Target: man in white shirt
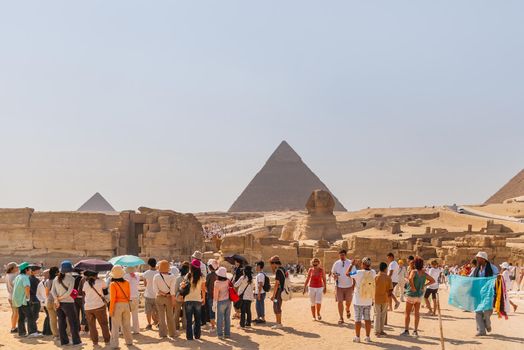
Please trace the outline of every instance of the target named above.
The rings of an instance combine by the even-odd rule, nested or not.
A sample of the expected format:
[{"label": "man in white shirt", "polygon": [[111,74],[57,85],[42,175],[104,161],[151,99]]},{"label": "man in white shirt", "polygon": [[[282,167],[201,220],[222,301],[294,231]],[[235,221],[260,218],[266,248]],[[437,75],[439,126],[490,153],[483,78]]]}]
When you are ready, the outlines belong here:
[{"label": "man in white shirt", "polygon": [[153,281],[154,287],[157,292],[156,301],[156,306],[158,311],[159,323],[159,335],[162,339],[168,336],[172,338],[175,336],[175,326],[173,309],[176,299],[175,282],[176,278],[170,274],[170,265],[167,260],[163,260],[158,263],[158,269],[159,273],[154,276]]},{"label": "man in white shirt", "polygon": [[158,323],[158,315],[155,302],[156,298],[157,291],[155,290],[153,281],[155,276],[159,273],[156,268],[157,262],[155,258],[150,258],[148,261],[149,269],[143,273],[142,277],[144,281],[145,291],[144,290],[145,306],[145,311],[148,324],[146,327],[146,330],[152,330],[152,321],[156,326]]},{"label": "man in white shirt", "polygon": [[[428,310],[428,315],[436,315],[436,308],[437,306],[436,295],[439,289],[439,278],[442,273],[442,269],[438,266],[438,262],[434,259],[431,263],[431,267],[427,272],[435,281],[434,283],[428,286],[425,292],[424,297],[425,303]],[[433,300],[433,310],[430,304],[429,300],[430,294]]]},{"label": "man in white shirt", "polygon": [[343,324],[344,322],[343,314],[344,308],[344,301],[346,304],[346,314],[348,321],[351,316],[350,308],[353,296],[353,279],[347,276],[348,269],[351,272],[355,268],[350,260],[348,260],[346,256],[347,254],[346,250],[343,249],[339,251],[339,258],[333,265],[331,271],[334,277],[336,286],[335,294],[338,305],[339,318],[338,324]]},{"label": "man in white shirt", "polygon": [[[394,254],[390,252],[390,253],[387,254],[388,266],[388,275],[391,278],[394,290],[399,281],[399,276],[400,268],[399,264],[395,261]],[[392,293],[390,298],[389,301],[389,310],[392,311],[392,302],[394,299],[395,303],[395,311],[400,305],[400,303],[394,294]]]},{"label": "man in white shirt", "polygon": [[375,295],[375,282],[376,272],[370,268],[371,266],[371,258],[365,257],[362,261],[361,269],[352,273],[347,273],[355,280],[354,295],[355,321],[355,331],[356,335],[353,341],[359,343],[360,341],[360,333],[363,320],[365,323],[365,328],[366,334],[365,341],[370,343],[371,321],[371,309]]},{"label": "man in white shirt", "polygon": [[140,278],[136,271],[136,267],[126,267],[126,273],[123,278],[128,281],[130,286],[130,297],[129,295],[131,308],[132,328],[132,334],[139,334],[140,330],[138,313],[139,305],[139,286]]}]

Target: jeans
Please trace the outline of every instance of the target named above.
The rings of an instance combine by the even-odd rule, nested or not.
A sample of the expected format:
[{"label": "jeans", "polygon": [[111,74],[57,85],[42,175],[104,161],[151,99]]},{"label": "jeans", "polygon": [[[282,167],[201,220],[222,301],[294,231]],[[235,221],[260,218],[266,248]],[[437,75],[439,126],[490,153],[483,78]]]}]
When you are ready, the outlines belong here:
[{"label": "jeans", "polygon": [[[30,305],[25,305],[18,308],[19,319],[18,320],[18,336],[24,336],[28,334],[32,334],[37,332],[37,325]],[[25,324],[27,322],[28,326],[27,333]]]},{"label": "jeans", "polygon": [[257,316],[260,319],[264,319],[265,317],[265,306],[264,302],[266,295],[266,293],[262,293],[261,295],[260,293],[260,300],[258,300],[258,295],[255,295],[256,305],[255,303]]},{"label": "jeans", "polygon": [[60,307],[57,309],[58,325],[61,345],[69,344],[69,340],[67,332],[67,325],[68,323],[72,338],[72,340],[74,345],[82,343],[79,334],[79,321],[76,312],[76,307],[74,303],[68,303],[61,302]]},{"label": "jeans", "polygon": [[250,300],[242,300],[241,304],[241,308],[240,325],[242,327],[248,326],[249,328],[251,325],[252,316],[251,311],[251,305],[252,301]]},{"label": "jeans", "polygon": [[216,318],[216,316],[212,309],[213,303],[213,299],[209,297],[206,296],[206,300],[208,315],[210,320],[215,320]]},{"label": "jeans", "polygon": [[[201,333],[201,321],[202,307],[202,303],[198,301],[188,301],[184,303],[184,310],[186,317],[186,340],[193,340],[193,335],[195,339],[200,339]],[[194,323],[192,322],[194,317]]]},{"label": "jeans", "polygon": [[493,310],[485,310],[487,311],[476,312],[476,316],[477,332],[481,334],[486,334],[486,331],[488,328],[490,332],[491,330],[491,322],[490,318],[493,312]]},{"label": "jeans", "polygon": [[231,317],[231,302],[228,298],[227,300],[219,301],[218,300],[217,307],[216,317],[217,321],[217,334],[219,337],[223,336],[230,337]]}]

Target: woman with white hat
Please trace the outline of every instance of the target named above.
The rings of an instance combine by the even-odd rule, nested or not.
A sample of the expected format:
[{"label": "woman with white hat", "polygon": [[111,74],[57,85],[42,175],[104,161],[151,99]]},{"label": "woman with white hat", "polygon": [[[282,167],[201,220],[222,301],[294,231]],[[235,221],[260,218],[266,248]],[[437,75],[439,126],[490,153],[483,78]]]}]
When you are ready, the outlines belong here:
[{"label": "woman with white hat", "polygon": [[517,305],[510,300],[509,295],[509,287],[511,284],[510,274],[509,270],[510,266],[508,262],[504,262],[500,265],[501,269],[501,274],[506,286],[506,293],[507,299],[512,306],[514,311],[515,313],[519,305]]},{"label": "woman with white hat", "polygon": [[111,328],[112,332],[110,342],[111,348],[119,348],[119,329],[123,333],[126,345],[133,345],[133,339],[131,331],[130,319],[131,310],[130,287],[129,282],[124,279],[125,272],[123,266],[115,265],[111,271],[110,296],[110,306]]},{"label": "woman with white hat", "polygon": [[231,317],[231,301],[229,297],[229,290],[231,283],[227,277],[227,272],[225,267],[219,267],[216,272],[217,278],[214,285],[213,294],[213,303],[212,308],[216,315],[217,325],[217,336],[221,338],[225,337],[230,339]]},{"label": "woman with white hat", "polygon": [[140,278],[136,272],[136,267],[126,267],[125,270],[126,274],[124,275],[124,279],[129,282],[130,286],[131,311],[132,325],[132,334],[139,334],[140,330],[138,313],[139,309],[139,288]]},{"label": "woman with white hat", "polygon": [[217,278],[216,271],[219,267],[219,262],[215,259],[209,259],[208,264],[209,272],[206,277],[206,287],[207,291],[206,296],[206,302],[208,310],[209,319],[211,324],[211,331],[214,331],[216,328],[216,320],[215,322],[216,317],[215,312],[212,310],[213,300],[214,285]]}]

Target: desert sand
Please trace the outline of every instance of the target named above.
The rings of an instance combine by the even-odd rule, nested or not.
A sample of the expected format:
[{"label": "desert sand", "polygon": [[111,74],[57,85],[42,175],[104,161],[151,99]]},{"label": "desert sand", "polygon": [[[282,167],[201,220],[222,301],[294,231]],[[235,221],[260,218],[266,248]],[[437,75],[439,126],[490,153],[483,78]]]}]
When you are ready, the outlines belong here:
[{"label": "desert sand", "polygon": [[[309,307],[309,299],[297,294],[291,301],[284,303],[283,314],[284,329],[272,330],[270,322],[263,326],[255,326],[250,330],[242,330],[237,327],[239,321],[232,321],[232,338],[228,340],[219,340],[207,330],[203,331],[201,341],[187,341],[184,334],[179,334],[174,342],[159,341],[157,331],[144,331],[134,338],[136,343],[130,349],[167,349],[172,348],[195,349],[338,349],[348,346],[354,349],[376,348],[381,349],[441,349],[438,317],[422,315],[419,338],[398,336],[403,328],[403,316],[404,304],[396,311],[389,313],[389,325],[385,327],[389,336],[385,338],[377,338],[372,335],[372,344],[356,344],[352,342],[354,334],[354,325],[352,321],[341,326],[337,324],[338,316],[331,285],[323,303],[323,321],[311,321]],[[446,288],[442,287],[440,292],[441,296],[442,314],[446,349],[524,349],[524,299],[514,299],[521,309],[514,313],[510,313],[508,321],[492,316],[493,332],[487,337],[475,338],[475,327],[474,314],[462,311],[448,305]],[[47,350],[60,348],[48,337],[37,339],[18,338],[8,333],[10,313],[7,309],[5,285],[0,284],[0,323],[2,329],[0,337],[0,349],[36,349]],[[88,337],[83,337],[85,344],[82,349],[89,350],[94,348]],[[268,321],[273,321],[273,315],[270,309],[271,304],[267,301]],[[142,329],[145,325],[145,316],[141,310]],[[126,348],[121,339],[122,350]],[[40,323],[44,320],[42,314]]]}]

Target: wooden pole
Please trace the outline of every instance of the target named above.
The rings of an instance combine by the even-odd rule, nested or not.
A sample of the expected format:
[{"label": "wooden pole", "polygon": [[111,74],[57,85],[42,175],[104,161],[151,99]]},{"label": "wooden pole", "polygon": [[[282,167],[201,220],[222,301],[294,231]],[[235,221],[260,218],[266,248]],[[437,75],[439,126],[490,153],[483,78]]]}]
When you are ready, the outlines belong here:
[{"label": "wooden pole", "polygon": [[437,304],[438,316],[440,332],[440,336],[441,348],[443,350],[445,350],[445,346],[443,329],[440,304],[439,294],[437,292]]}]

